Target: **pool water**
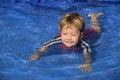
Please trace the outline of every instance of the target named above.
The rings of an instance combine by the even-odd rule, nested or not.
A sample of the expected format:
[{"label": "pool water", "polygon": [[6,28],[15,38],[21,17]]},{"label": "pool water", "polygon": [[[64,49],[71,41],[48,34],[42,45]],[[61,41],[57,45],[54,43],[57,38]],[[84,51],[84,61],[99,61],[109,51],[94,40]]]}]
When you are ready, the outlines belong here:
[{"label": "pool water", "polygon": [[[0,7],[0,80],[102,80],[120,80],[120,48],[120,25],[120,8],[119,10],[120,4],[118,3],[108,3],[103,3],[98,6],[91,5],[87,6],[87,3],[81,4],[83,6],[80,6],[80,3],[76,3],[76,6],[66,10],[50,8],[48,7],[42,7],[36,6],[26,3],[10,3],[2,2]],[[44,54],[41,58],[35,61],[29,61],[28,58],[30,56],[38,49],[42,46],[43,43],[53,38],[59,30],[58,28],[58,24],[60,19],[64,14],[70,12],[77,12],[84,16],[84,17],[86,21],[86,27],[90,27],[89,17],[87,17],[87,14],[93,12],[103,12],[105,16],[101,16],[99,19],[100,23],[102,27],[102,31],[101,35],[98,40],[94,43],[91,44],[92,48],[93,63],[91,65],[93,69],[93,71],[92,72],[84,73],[80,70],[79,65],[83,62],[83,58],[81,54],[75,52],[65,51],[61,51],[57,45],[55,45],[49,48]],[[10,4],[12,5],[7,5]]]}]

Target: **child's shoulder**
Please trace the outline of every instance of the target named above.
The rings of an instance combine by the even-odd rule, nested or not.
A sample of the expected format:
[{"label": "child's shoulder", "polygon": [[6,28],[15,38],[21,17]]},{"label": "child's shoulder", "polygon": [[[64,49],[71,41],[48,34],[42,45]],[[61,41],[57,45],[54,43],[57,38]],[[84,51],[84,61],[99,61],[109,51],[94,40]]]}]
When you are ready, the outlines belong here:
[{"label": "child's shoulder", "polygon": [[84,31],[84,35],[83,39],[90,38],[90,37],[94,37],[99,34],[95,31],[95,30],[90,27],[86,28]]}]

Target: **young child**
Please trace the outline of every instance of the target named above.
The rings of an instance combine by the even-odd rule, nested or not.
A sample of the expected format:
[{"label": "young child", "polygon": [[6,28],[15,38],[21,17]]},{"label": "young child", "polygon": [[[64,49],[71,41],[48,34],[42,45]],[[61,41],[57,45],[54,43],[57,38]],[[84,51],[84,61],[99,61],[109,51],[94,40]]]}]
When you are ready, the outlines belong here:
[{"label": "young child", "polygon": [[104,14],[100,13],[96,13],[98,14],[92,13],[88,14],[89,17],[91,17],[90,23],[91,21],[91,27],[87,29],[84,30],[85,24],[85,22],[82,16],[77,13],[69,13],[65,15],[61,18],[59,25],[60,33],[53,39],[45,43],[44,44],[44,45],[31,56],[30,55],[29,60],[34,61],[32,60],[37,60],[40,56],[43,52],[44,53],[47,48],[55,44],[60,43],[65,47],[67,48],[67,47],[72,49],[74,47],[82,47],[83,49],[83,51],[84,63],[79,66],[81,66],[81,70],[84,72],[88,72],[93,70],[92,69],[90,65],[91,61],[92,61],[90,56],[91,50],[90,46],[89,45],[89,44],[84,41],[83,42],[83,38],[85,38],[84,34],[88,33],[89,31],[92,32],[91,35],[93,34],[94,31],[97,35],[98,34],[101,32],[101,28],[99,27],[99,23],[97,19],[100,16]]}]

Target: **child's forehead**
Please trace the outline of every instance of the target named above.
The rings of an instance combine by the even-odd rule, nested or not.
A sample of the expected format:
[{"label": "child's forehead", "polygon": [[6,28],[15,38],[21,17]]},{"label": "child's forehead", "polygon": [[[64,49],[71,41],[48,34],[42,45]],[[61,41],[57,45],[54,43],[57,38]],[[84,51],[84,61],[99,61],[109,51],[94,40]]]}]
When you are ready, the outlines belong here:
[{"label": "child's forehead", "polygon": [[74,25],[66,25],[62,27],[64,28],[62,29],[70,29],[74,30],[78,30],[80,29],[76,26]]},{"label": "child's forehead", "polygon": [[69,32],[76,33],[81,31],[79,29],[75,27],[71,27],[65,26],[64,28],[63,26],[62,32]]}]

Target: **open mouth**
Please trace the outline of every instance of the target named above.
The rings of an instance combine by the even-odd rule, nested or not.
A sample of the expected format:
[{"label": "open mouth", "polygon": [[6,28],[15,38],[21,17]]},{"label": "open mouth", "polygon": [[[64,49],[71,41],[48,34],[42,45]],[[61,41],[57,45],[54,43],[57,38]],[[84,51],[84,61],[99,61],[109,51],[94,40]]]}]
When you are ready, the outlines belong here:
[{"label": "open mouth", "polygon": [[73,45],[73,42],[67,41],[65,41],[65,44],[69,46]]}]

